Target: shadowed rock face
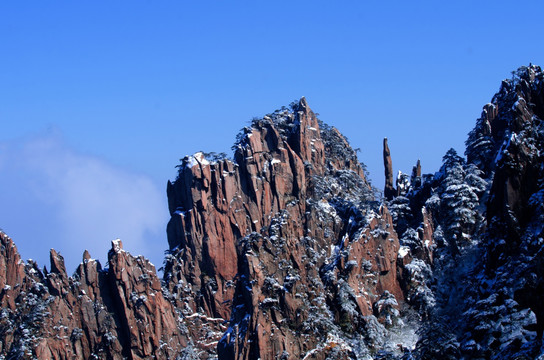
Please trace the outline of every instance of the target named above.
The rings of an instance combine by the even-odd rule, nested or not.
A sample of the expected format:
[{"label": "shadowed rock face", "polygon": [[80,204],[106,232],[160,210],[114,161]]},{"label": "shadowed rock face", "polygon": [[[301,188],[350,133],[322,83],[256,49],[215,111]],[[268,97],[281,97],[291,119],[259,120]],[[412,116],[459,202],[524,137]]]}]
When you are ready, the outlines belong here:
[{"label": "shadowed rock face", "polygon": [[[502,83],[500,90],[486,106],[467,142],[467,156],[488,165],[483,167],[491,176],[492,182],[487,210],[488,235],[486,273],[491,276],[509,278],[503,274],[512,274],[508,291],[521,308],[531,309],[537,320],[529,327],[541,337],[544,331],[544,310],[542,299],[544,295],[544,258],[543,254],[544,222],[544,125],[544,73],[540,67],[532,65],[527,67],[522,67],[515,71],[513,79]],[[504,284],[505,280],[497,281],[497,287]]]}]

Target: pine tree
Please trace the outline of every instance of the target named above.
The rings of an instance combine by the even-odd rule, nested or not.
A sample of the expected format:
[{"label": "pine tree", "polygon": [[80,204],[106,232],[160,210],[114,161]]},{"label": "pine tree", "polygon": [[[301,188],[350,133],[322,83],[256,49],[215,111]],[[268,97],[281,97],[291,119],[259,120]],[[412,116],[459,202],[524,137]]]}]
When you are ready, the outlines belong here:
[{"label": "pine tree", "polygon": [[474,232],[482,218],[477,209],[481,196],[486,189],[487,183],[481,177],[482,171],[472,164],[467,165],[464,159],[458,155],[454,149],[449,149],[443,158],[443,164],[437,176],[440,184],[433,195],[428,202],[428,207],[444,230],[444,234],[449,245],[451,246],[453,253],[458,253],[461,247],[465,246],[471,243],[471,238],[470,234]]}]

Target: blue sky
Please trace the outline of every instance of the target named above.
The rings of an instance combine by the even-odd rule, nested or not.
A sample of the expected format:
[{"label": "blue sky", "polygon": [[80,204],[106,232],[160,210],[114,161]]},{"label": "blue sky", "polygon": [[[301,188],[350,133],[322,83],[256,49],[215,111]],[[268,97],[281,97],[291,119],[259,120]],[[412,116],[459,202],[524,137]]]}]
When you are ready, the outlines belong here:
[{"label": "blue sky", "polygon": [[162,252],[167,246],[165,228],[168,219],[165,190],[166,180],[175,178],[175,166],[182,156],[201,150],[229,153],[236,134],[252,117],[264,115],[304,95],[323,121],[335,126],[349,138],[353,147],[361,149],[360,159],[367,164],[375,186],[383,187],[381,143],[388,136],[395,170],[409,171],[419,158],[424,172],[435,172],[449,146],[463,153],[465,136],[504,78],[521,65],[544,64],[543,23],[540,18],[544,5],[541,1],[458,1],[454,2],[406,1],[277,1],[273,2],[219,1],[95,1],[91,2],[21,1],[0,3],[0,204],[0,227],[14,238],[24,258],[34,258],[42,265],[48,265],[48,249],[54,247],[65,255],[70,273],[75,268],[85,248],[104,263],[110,240],[120,237],[129,251],[150,257],[157,266],[162,262]]}]

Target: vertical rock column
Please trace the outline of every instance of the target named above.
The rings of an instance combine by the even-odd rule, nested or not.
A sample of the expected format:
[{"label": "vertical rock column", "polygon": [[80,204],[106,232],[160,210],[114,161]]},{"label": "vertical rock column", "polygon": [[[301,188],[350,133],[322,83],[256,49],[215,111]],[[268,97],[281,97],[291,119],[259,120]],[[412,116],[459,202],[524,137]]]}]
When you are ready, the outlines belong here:
[{"label": "vertical rock column", "polygon": [[393,185],[393,173],[391,156],[389,147],[388,146],[387,138],[384,138],[383,143],[383,152],[384,168],[385,178],[384,195],[387,200],[391,200],[395,196],[396,192]]}]

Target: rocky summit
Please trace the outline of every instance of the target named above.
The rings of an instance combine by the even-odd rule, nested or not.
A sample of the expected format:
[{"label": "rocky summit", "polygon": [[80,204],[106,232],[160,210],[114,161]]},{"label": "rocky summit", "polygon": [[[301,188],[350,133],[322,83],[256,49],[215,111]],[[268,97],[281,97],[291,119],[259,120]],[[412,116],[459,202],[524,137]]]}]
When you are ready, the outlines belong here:
[{"label": "rocky summit", "polygon": [[22,260],[12,239],[0,232],[0,359],[449,359],[544,359],[544,87],[544,74],[539,66],[529,65],[514,71],[511,79],[504,80],[467,137],[465,158],[452,149],[444,155],[442,167],[434,173],[424,174],[419,160],[409,174],[400,172],[395,180],[392,167],[394,157],[385,138],[383,152],[385,181],[383,194],[370,184],[356,154],[342,134],[316,117],[304,98],[250,123],[236,138],[233,157],[201,152],[181,159],[176,180],[167,184],[168,205],[171,217],[167,227],[167,248],[161,280],[151,262],[126,252],[120,240],[114,240],[104,267],[85,250],[80,266],[69,276],[61,255],[51,249],[49,269]]}]

